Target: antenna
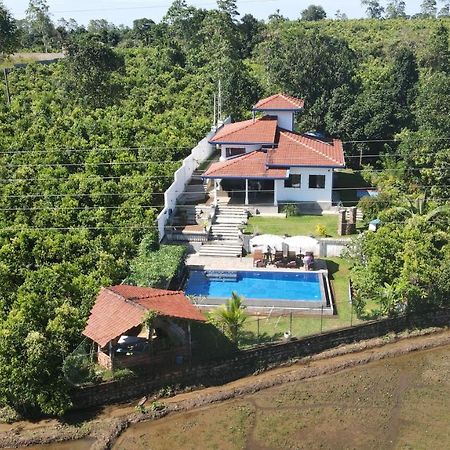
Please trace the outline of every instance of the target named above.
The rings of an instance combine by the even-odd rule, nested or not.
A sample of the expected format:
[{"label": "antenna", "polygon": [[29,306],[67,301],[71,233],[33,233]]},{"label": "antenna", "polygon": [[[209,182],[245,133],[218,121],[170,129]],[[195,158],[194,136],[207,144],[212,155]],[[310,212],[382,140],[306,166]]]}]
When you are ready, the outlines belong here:
[{"label": "antenna", "polygon": [[213,126],[216,127],[217,127],[217,122],[216,111],[217,105],[216,94],[214,91],[214,105],[213,122]]},{"label": "antenna", "polygon": [[221,122],[222,120],[222,92],[221,85],[221,81],[219,78],[218,89],[218,102],[217,109],[218,121]]}]

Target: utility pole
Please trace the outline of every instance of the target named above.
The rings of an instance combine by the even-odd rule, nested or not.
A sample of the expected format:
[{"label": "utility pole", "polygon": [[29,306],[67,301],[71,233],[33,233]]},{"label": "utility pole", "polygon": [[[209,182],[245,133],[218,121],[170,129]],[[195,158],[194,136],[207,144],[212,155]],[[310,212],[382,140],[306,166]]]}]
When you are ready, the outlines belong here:
[{"label": "utility pole", "polygon": [[9,86],[8,76],[8,72],[6,68],[3,68],[4,78],[5,81],[6,97],[8,107],[10,107],[11,100]]}]

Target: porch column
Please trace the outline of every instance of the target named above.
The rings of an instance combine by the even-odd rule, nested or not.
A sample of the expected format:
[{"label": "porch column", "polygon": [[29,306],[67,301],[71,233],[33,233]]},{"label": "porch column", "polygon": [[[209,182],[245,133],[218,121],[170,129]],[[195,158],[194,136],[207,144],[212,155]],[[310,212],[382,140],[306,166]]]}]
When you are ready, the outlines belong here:
[{"label": "porch column", "polygon": [[217,189],[217,181],[218,180],[214,179],[214,203],[213,201],[214,206],[217,206],[218,202]]},{"label": "porch column", "polygon": [[248,185],[248,180],[246,177],[245,182],[245,205],[248,205],[249,204],[249,200]]},{"label": "porch column", "polygon": [[277,180],[274,180],[274,206],[278,206],[277,195]]}]

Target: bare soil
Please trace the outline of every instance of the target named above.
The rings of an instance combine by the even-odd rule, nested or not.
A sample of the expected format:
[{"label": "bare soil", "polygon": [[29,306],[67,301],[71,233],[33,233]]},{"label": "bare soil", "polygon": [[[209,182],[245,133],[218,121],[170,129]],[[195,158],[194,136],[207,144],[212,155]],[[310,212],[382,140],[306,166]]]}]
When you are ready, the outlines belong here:
[{"label": "bare soil", "polygon": [[[102,412],[86,411],[83,416],[71,423],[48,420],[36,423],[20,422],[0,428],[0,447],[35,446],[27,448],[52,450],[117,449],[178,448],[182,444],[184,448],[256,449],[299,448],[450,448],[449,424],[450,360],[450,330],[431,330],[424,331],[394,335],[343,346],[261,374],[235,381],[226,385],[178,395],[164,400],[164,410],[158,413],[137,413],[135,409],[137,402],[105,408]],[[37,445],[56,441],[72,441],[42,446]]]}]

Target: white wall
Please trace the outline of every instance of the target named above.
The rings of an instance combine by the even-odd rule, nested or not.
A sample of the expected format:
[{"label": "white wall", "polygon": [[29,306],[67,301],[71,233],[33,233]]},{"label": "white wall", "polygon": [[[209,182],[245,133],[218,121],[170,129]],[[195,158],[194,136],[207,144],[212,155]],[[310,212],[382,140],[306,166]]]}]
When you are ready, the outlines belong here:
[{"label": "white wall", "polygon": [[261,148],[261,145],[250,145],[230,144],[222,145],[221,146],[221,152],[220,161],[224,161],[229,158],[226,157],[226,148],[244,148],[246,153],[257,150]]},{"label": "white wall", "polygon": [[[332,202],[332,187],[333,173],[332,169],[316,168],[290,168],[290,174],[301,174],[301,188],[284,188],[284,180],[276,180],[275,182],[277,186],[277,201],[280,202]],[[309,188],[309,175],[325,175],[325,189]]]},{"label": "white wall", "polygon": [[214,134],[214,132],[210,132],[203,140],[199,142],[197,146],[192,150],[190,155],[184,159],[181,167],[174,173],[174,181],[171,186],[167,189],[164,195],[164,208],[158,216],[157,219],[157,223],[160,241],[163,239],[165,231],[164,229],[170,215],[170,210],[175,210],[177,199],[184,190],[194,171],[198,168],[201,163],[210,157],[214,150],[214,146],[208,142]]},{"label": "white wall", "polygon": [[275,111],[271,112],[266,112],[271,115],[276,115],[278,119],[278,126],[287,130],[292,131],[293,131],[294,127],[294,114],[293,112],[285,111]]}]

